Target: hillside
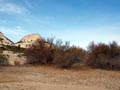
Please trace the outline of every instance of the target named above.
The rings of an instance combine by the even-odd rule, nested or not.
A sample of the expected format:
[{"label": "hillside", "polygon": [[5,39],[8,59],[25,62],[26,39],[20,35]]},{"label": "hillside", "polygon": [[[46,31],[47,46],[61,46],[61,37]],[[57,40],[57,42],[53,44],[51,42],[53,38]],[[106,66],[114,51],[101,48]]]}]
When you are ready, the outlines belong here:
[{"label": "hillside", "polygon": [[0,46],[9,45],[11,46],[15,44],[9,39],[5,36],[4,35],[1,31],[0,33]]},{"label": "hillside", "polygon": [[0,46],[2,47],[7,45],[12,46],[18,46],[22,48],[27,48],[33,44],[36,40],[41,39],[43,38],[38,34],[31,34],[24,36],[21,40],[16,43],[15,43],[9,39],[1,32],[0,33]]}]

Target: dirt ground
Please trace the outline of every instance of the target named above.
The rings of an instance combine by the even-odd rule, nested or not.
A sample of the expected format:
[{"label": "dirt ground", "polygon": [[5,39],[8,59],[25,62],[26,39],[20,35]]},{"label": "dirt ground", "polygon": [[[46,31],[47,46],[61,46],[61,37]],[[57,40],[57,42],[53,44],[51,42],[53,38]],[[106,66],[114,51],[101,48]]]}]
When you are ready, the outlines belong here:
[{"label": "dirt ground", "polygon": [[110,71],[98,69],[82,68],[78,70],[72,70],[74,69],[69,70],[63,69],[55,68],[51,66],[6,66],[8,67],[3,66],[5,67],[0,67],[0,90],[120,90],[120,71]]}]

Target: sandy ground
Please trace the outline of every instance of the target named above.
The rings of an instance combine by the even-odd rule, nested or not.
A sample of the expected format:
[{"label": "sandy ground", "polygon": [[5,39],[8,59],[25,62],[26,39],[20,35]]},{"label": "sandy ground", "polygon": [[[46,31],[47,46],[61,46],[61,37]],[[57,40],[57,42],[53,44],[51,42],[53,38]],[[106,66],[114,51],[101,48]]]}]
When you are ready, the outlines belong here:
[{"label": "sandy ground", "polygon": [[8,66],[6,67],[0,67],[0,90],[120,90],[120,71],[109,71],[97,69],[83,68],[79,70],[70,70],[55,68],[51,66],[22,66],[18,67],[12,66],[13,67]]}]

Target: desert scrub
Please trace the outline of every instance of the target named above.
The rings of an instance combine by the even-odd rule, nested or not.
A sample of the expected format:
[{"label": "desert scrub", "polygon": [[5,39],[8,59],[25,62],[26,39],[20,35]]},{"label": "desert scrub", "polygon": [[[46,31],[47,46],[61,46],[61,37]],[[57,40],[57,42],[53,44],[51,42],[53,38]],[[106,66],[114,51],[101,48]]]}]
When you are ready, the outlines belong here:
[{"label": "desert scrub", "polygon": [[85,58],[86,54],[85,56],[86,53],[85,50],[82,49],[77,47],[69,47],[65,45],[66,46],[59,47],[55,53],[54,58],[54,63],[59,67],[65,68],[69,68],[73,66],[74,64],[83,62],[84,61],[86,57]]},{"label": "desert scrub", "polygon": [[88,65],[98,67],[96,68],[111,69],[119,69],[120,71],[120,47],[114,40],[113,42],[107,45],[107,44],[102,43],[94,44],[94,42],[92,42],[89,46],[88,50],[89,54]]},{"label": "desert scrub", "polygon": [[64,45],[61,40],[56,40],[55,44],[54,42],[53,44],[54,40],[49,38],[50,39],[45,40],[47,41],[43,40],[37,40],[36,43],[26,50],[25,49],[25,54],[27,57],[27,63],[34,64],[50,64],[55,65],[59,67],[65,68],[69,68],[73,66],[75,63],[79,63],[85,60],[86,56],[86,53],[88,53],[84,50],[80,48],[73,46],[71,47],[69,44],[69,42],[65,42]]},{"label": "desert scrub", "polygon": [[27,57],[27,63],[34,64],[48,64],[52,63],[53,57],[53,50],[51,46],[48,46],[48,43],[44,40],[37,40],[36,43],[27,49],[25,50],[25,54]]}]

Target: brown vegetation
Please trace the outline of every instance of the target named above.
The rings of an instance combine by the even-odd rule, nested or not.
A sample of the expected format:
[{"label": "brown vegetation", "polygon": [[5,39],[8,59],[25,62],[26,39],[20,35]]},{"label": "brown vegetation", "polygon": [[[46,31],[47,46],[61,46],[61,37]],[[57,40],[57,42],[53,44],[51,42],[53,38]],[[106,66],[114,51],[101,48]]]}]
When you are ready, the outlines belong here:
[{"label": "brown vegetation", "polygon": [[52,48],[51,47],[47,47],[46,44],[47,43],[43,40],[37,40],[36,43],[29,48],[25,51],[25,55],[27,56],[27,62],[31,64],[45,64],[52,63],[53,57],[53,53],[54,53]]},{"label": "brown vegetation", "polygon": [[97,68],[110,69],[120,69],[120,46],[118,46],[118,44],[114,41],[108,45],[103,43],[95,44],[94,43],[94,42],[91,43],[88,49],[90,50],[88,50],[89,54],[88,64],[92,66],[99,67]]},{"label": "brown vegetation", "polygon": [[86,59],[86,51],[80,48],[72,46],[73,47],[69,47],[66,45],[64,46],[58,47],[55,52],[54,57],[54,64],[57,64],[59,67],[68,68],[72,67],[74,64],[84,62]]},{"label": "brown vegetation", "polygon": [[[20,47],[14,46],[12,46],[6,45],[0,48],[1,51],[0,56],[0,64],[3,65],[7,65],[8,63],[7,56],[3,55],[2,52],[3,50],[12,51],[15,53],[17,52],[18,53],[24,52],[24,55],[27,56],[27,63],[30,64],[49,64],[64,68],[69,68],[76,65],[77,63],[80,67],[81,64],[85,65],[89,65],[93,67],[105,69],[111,69],[120,70],[120,47],[114,40],[112,43],[106,44],[102,43],[94,44],[94,42],[92,42],[89,46],[87,51],[81,48],[75,46],[71,46],[70,47],[69,42],[65,42],[65,44],[63,44],[62,40],[58,40],[54,41],[54,38],[49,38],[46,40],[42,39],[37,40],[32,46],[26,49]],[[19,62],[15,62],[15,65],[19,65]],[[20,57],[22,56],[17,56]]]},{"label": "brown vegetation", "polygon": [[93,41],[89,46],[87,51],[86,51],[83,49],[78,47],[72,46],[69,45],[69,42],[66,42],[64,45],[61,40],[58,40],[54,43],[53,44],[54,40],[53,38],[48,38],[47,41],[43,40],[39,40],[33,45],[25,51],[25,55],[27,56],[28,60],[27,62],[33,64],[33,63],[42,64],[51,64],[59,66],[59,67],[68,68],[72,67],[74,64],[79,63],[83,63],[83,61],[85,65],[88,65],[93,66],[98,68],[109,69],[120,69],[120,46],[114,41],[108,45],[103,43],[96,44],[95,45]]},{"label": "brown vegetation", "polygon": [[86,51],[80,48],[74,46],[70,47],[68,42],[66,42],[63,46],[62,43],[60,40],[57,40],[55,44],[53,43],[54,39],[53,38],[49,39],[51,38],[47,39],[47,42],[44,41],[46,40],[38,40],[32,47],[28,48],[25,52],[25,54],[28,58],[28,63],[34,64],[32,63],[43,64],[52,64],[56,65],[60,67],[67,68],[72,67],[72,65],[75,65],[73,64],[78,63],[85,60],[86,59],[85,55],[86,57]]}]

